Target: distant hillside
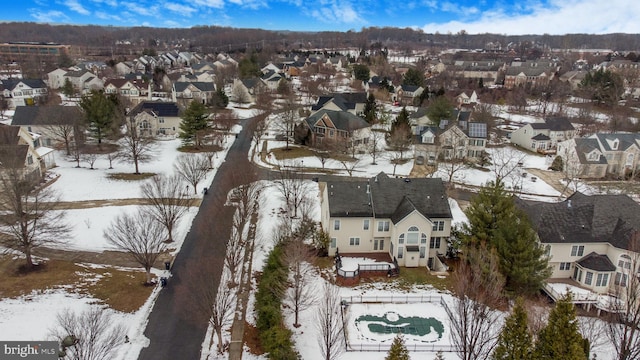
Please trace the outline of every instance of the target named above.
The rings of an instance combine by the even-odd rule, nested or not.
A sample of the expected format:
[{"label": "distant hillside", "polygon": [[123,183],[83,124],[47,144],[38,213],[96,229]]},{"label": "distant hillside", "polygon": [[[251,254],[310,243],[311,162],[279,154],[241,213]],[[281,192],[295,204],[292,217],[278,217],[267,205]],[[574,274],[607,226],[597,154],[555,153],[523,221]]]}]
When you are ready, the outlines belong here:
[{"label": "distant hillside", "polygon": [[640,47],[640,34],[609,34],[601,35],[579,34],[557,35],[526,35],[512,36],[496,34],[482,34],[472,35],[464,33],[452,34],[426,34],[421,31],[408,28],[364,28],[360,31],[336,32],[305,32],[273,31],[254,29],[242,29],[212,26],[199,26],[186,29],[135,27],[129,28],[96,26],[53,25],[34,23],[0,23],[0,42],[23,41],[53,42],[88,48],[103,48],[106,54],[118,42],[130,43],[137,47],[166,48],[179,46],[183,49],[212,52],[237,49],[248,46],[255,48],[270,46],[274,48],[335,48],[353,46],[369,48],[372,44],[393,49],[430,48],[452,48],[483,49],[489,43],[500,43],[503,47],[510,43],[527,43],[550,48],[563,48],[608,49],[620,51],[637,51]]}]

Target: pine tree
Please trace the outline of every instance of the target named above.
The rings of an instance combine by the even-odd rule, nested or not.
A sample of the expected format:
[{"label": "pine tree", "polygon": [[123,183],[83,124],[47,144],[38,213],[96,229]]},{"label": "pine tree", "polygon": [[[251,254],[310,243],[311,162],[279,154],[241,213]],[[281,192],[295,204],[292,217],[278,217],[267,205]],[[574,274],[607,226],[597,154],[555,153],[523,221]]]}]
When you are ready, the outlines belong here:
[{"label": "pine tree", "polygon": [[364,110],[364,117],[367,122],[371,124],[373,124],[376,120],[376,109],[377,107],[375,97],[372,92],[370,93],[367,99]]},{"label": "pine tree", "polygon": [[493,355],[493,359],[498,360],[533,360],[533,341],[531,333],[529,332],[527,314],[524,308],[522,298],[518,298],[511,313],[506,319],[499,337],[498,343]]},{"label": "pine tree", "polygon": [[109,97],[102,91],[92,90],[90,94],[83,96],[80,102],[80,106],[84,111],[87,124],[90,132],[97,140],[99,144],[111,132],[111,128],[115,118],[116,118],[117,100]]},{"label": "pine tree", "polygon": [[480,190],[479,194],[473,198],[465,213],[470,221],[463,226],[462,237],[463,245],[476,247],[483,244],[495,249],[500,259],[500,271],[506,279],[505,290],[518,294],[528,294],[539,290],[543,282],[550,274],[548,263],[544,250],[537,244],[536,235],[525,213],[516,207],[512,197],[507,194],[502,185],[490,182]]},{"label": "pine tree", "polygon": [[181,132],[180,136],[183,140],[183,144],[193,144],[200,147],[203,133],[209,126],[208,123],[208,116],[206,107],[200,101],[192,101],[182,115],[182,120],[180,127]]},{"label": "pine tree", "polygon": [[585,344],[585,340],[580,334],[574,306],[571,302],[571,296],[569,292],[565,297],[557,301],[556,305],[550,314],[547,325],[540,331],[535,348],[535,358],[542,360],[554,360],[558,359],[569,360],[584,360],[588,358],[584,350]]},{"label": "pine tree", "polygon": [[409,353],[404,343],[404,340],[401,333],[397,334],[392,343],[388,353],[384,360],[409,360],[410,358]]}]

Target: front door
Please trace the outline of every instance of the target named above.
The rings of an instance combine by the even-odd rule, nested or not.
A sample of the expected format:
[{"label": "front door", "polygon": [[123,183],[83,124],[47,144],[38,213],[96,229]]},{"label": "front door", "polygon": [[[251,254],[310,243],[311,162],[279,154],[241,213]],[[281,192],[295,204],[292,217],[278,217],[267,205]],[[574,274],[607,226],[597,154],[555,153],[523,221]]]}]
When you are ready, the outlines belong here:
[{"label": "front door", "polygon": [[416,246],[415,248],[410,246],[407,246],[405,256],[405,267],[418,267],[419,265],[419,259],[420,259],[418,247]]}]

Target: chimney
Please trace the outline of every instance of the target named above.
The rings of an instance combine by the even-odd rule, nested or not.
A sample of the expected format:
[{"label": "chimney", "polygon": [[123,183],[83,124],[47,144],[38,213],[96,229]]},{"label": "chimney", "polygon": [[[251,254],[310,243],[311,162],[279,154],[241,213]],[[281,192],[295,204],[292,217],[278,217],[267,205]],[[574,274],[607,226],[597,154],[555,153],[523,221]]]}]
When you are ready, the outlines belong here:
[{"label": "chimney", "polygon": [[366,191],[366,193],[369,194],[370,192],[370,186],[367,182]]}]

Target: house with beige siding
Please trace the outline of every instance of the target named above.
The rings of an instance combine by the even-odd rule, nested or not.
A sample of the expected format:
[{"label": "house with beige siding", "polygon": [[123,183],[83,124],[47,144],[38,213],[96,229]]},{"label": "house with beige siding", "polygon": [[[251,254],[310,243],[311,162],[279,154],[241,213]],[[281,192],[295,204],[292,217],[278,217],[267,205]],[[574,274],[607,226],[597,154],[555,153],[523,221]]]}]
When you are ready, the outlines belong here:
[{"label": "house with beige siding", "polygon": [[512,143],[530,151],[547,152],[556,150],[558,143],[573,138],[577,135],[577,131],[571,123],[566,117],[548,117],[536,122],[526,124],[511,134],[511,141]]},{"label": "house with beige siding", "polygon": [[329,255],[333,256],[337,253],[377,253],[388,254],[399,266],[410,267],[424,267],[433,271],[445,271],[444,257],[446,253],[451,230],[452,215],[442,180],[437,178],[395,178],[381,173],[369,179],[358,181],[331,181],[320,183],[321,209],[321,225],[330,238]]},{"label": "house with beige siding", "polygon": [[557,203],[530,201],[516,199],[516,204],[527,213],[537,233],[540,243],[546,248],[552,273],[547,282],[564,282],[590,291],[596,294],[608,294],[616,296],[621,293],[620,287],[627,287],[629,276],[635,276],[631,270],[633,261],[640,259],[639,235],[640,231],[640,205],[626,195],[587,195],[577,192],[564,201]]}]

